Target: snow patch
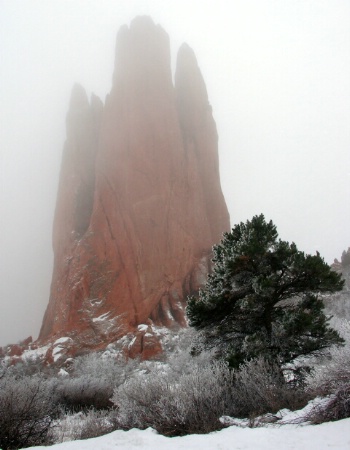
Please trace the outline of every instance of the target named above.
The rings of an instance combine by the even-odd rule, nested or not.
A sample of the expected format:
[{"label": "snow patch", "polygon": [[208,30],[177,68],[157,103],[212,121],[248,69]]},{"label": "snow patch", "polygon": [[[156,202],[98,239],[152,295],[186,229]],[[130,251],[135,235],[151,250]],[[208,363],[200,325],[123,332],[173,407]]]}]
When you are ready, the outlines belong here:
[{"label": "snow patch", "polygon": [[23,355],[22,353],[21,359],[24,361],[34,361],[39,359],[43,359],[46,354],[48,349],[49,349],[50,345],[45,345],[47,346],[40,347],[36,349],[30,349],[24,350]]},{"label": "snow patch", "polygon": [[179,300],[176,304],[177,309],[182,311],[184,309],[182,304]]},{"label": "snow patch", "polygon": [[136,341],[136,337],[135,336],[129,344],[128,346],[129,350],[135,342]]},{"label": "snow patch", "polygon": [[167,309],[166,312],[167,319],[168,318],[171,320],[173,320],[173,317],[169,309]]},{"label": "snow patch", "polygon": [[69,337],[62,337],[58,339],[54,342],[53,346],[54,345],[55,346],[56,345],[66,343],[70,341],[71,341],[73,340]]},{"label": "snow patch", "polygon": [[55,364],[61,356],[61,353],[57,353],[56,355],[53,355],[53,360]]},{"label": "snow patch", "polygon": [[269,413],[255,418],[253,421],[247,418],[242,419],[229,417],[230,416],[223,416],[219,419],[222,424],[226,426],[234,426],[244,428],[252,427],[252,425],[261,427],[262,426],[266,427],[280,425],[294,425],[305,426],[310,424],[307,421],[307,417],[309,413],[313,408],[321,406],[328,402],[330,398],[321,398],[317,397],[309,402],[303,409],[295,411],[291,411],[287,409],[283,409],[274,414]]},{"label": "snow patch", "polygon": [[90,299],[90,302],[91,306],[98,306],[102,303],[102,299],[96,298],[92,299]]},{"label": "snow patch", "polygon": [[54,356],[61,352],[63,349],[63,347],[58,346],[56,347],[52,350],[52,355]]},{"label": "snow patch", "polygon": [[[234,449],[259,450],[276,450],[281,449],[285,450],[306,449],[329,450],[344,450],[350,448],[350,418],[334,422],[324,423],[320,425],[309,425],[301,427],[297,425],[285,425],[281,427],[262,427],[250,429],[232,426],[216,432],[202,435],[189,435],[181,437],[166,437],[158,434],[151,428],[144,430],[132,429],[128,431],[118,430],[103,436],[86,440],[65,442],[51,446],[49,450],[94,450],[98,449],[111,450],[151,450],[158,448],[165,450],[177,450],[181,449],[192,450],[230,450]],[[32,447],[32,450],[38,449],[43,447]],[[78,415],[75,420],[80,420]]]},{"label": "snow patch", "polygon": [[107,320],[109,315],[110,315],[110,312],[106,312],[108,313],[105,313],[97,317],[92,319],[93,322],[99,322]]}]

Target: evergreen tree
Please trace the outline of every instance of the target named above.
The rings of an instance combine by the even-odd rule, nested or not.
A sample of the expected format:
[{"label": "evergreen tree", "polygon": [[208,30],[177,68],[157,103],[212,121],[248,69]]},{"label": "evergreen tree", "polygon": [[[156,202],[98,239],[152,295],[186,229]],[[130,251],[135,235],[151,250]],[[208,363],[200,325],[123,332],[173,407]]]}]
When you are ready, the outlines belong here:
[{"label": "evergreen tree", "polygon": [[190,325],[202,331],[208,347],[217,347],[220,355],[226,357],[232,366],[236,367],[245,360],[261,355],[282,365],[293,360],[298,356],[312,353],[335,344],[339,344],[343,342],[336,331],[329,327],[328,320],[323,311],[323,302],[318,294],[334,292],[342,289],[343,283],[341,276],[332,270],[318,253],[314,256],[305,254],[297,249],[296,245],[278,239],[277,227],[271,222],[266,222],[264,216],[260,215],[247,222],[236,225],[230,233],[225,233],[222,242],[213,248],[213,272],[209,275],[205,288],[199,291],[199,298],[190,297],[187,310]]}]

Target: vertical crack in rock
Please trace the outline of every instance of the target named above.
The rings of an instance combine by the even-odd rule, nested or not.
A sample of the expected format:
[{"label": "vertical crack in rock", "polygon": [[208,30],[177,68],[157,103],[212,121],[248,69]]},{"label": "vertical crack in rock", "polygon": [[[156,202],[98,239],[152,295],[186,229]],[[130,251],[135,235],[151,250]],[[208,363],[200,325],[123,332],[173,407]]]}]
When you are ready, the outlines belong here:
[{"label": "vertical crack in rock", "polygon": [[115,239],[110,222],[104,206],[103,204],[103,200],[100,196],[100,202],[103,213],[105,217],[108,228],[110,235],[111,239],[114,241]]}]

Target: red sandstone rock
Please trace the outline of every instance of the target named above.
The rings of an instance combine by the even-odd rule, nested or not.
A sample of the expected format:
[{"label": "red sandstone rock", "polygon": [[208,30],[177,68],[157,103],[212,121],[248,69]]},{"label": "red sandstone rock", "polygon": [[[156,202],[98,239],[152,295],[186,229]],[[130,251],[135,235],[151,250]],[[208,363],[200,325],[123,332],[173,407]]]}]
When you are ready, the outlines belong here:
[{"label": "red sandstone rock", "polygon": [[104,106],[95,98],[89,103],[83,89],[77,85],[73,90],[67,121],[67,139],[63,155],[53,233],[53,244],[55,257],[50,299],[39,337],[42,342],[62,336],[70,336],[78,347],[99,349],[133,330],[136,338],[132,354],[141,353],[147,358],[162,350],[154,335],[136,332],[138,324],[150,323],[172,327],[186,325],[184,310],[187,295],[196,291],[204,282],[209,269],[211,248],[229,228],[229,217],[220,186],[216,129],[203,80],[193,52],[188,46],[181,47],[178,57],[175,88],[172,81],[168,35],[148,17],[140,17],[120,30],[117,37],[116,58],[113,86]]},{"label": "red sandstone rock", "polygon": [[72,339],[68,337],[64,337],[66,338],[61,338],[56,340],[48,349],[45,355],[44,360],[44,364],[49,365],[53,364],[60,365],[65,364],[66,360],[71,357],[76,355],[77,350]]},{"label": "red sandstone rock", "polygon": [[7,356],[12,357],[16,356],[20,356],[23,354],[24,348],[17,344],[12,344],[14,345],[10,345],[7,352]]},{"label": "red sandstone rock", "polygon": [[30,336],[25,339],[21,341],[19,345],[20,345],[26,349],[30,346],[29,345],[33,342],[32,336]]},{"label": "red sandstone rock", "polygon": [[126,349],[126,356],[132,358],[140,357],[143,361],[155,357],[161,354],[163,350],[158,338],[154,333],[151,325],[141,324],[137,328],[132,334],[132,340],[128,345]]},{"label": "red sandstone rock", "polygon": [[29,337],[21,341],[17,344],[11,344],[5,347],[4,348],[0,347],[0,357],[3,357],[7,355],[7,356],[12,357],[16,356],[17,357],[22,355],[25,350],[27,350],[32,343],[32,338],[30,335]]}]

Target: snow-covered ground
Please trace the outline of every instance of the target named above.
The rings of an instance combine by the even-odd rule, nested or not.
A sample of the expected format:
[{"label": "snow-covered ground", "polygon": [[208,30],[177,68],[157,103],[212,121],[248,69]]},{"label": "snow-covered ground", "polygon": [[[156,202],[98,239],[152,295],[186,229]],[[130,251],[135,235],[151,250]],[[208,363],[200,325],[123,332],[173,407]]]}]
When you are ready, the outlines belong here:
[{"label": "snow-covered ground", "polygon": [[[182,437],[168,438],[158,434],[152,428],[143,431],[135,429],[127,431],[115,431],[102,437],[85,440],[66,442],[49,447],[55,450],[132,450],[136,449],[151,450],[186,450],[198,449],[205,450],[275,450],[322,450],[326,449],[341,450],[350,450],[350,418],[339,421],[326,423],[319,425],[306,425],[302,426],[294,425],[287,425],[271,427],[249,428],[242,428],[234,426],[206,435],[189,435]],[[32,447],[33,450],[45,447]]]}]

